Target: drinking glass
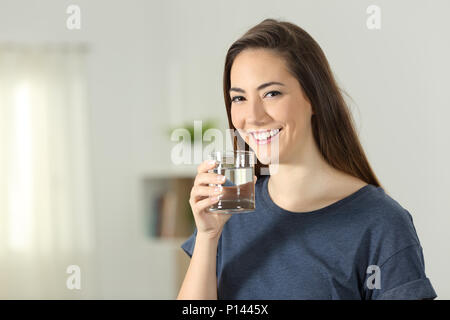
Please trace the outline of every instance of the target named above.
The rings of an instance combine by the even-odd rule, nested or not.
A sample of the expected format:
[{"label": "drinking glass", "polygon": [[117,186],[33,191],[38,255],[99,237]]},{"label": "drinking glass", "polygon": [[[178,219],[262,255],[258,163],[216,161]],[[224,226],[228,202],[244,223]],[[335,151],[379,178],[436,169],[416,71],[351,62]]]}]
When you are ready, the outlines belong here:
[{"label": "drinking glass", "polygon": [[[213,205],[209,208],[209,212],[225,213],[230,214],[246,212],[255,210],[254,168],[256,160],[255,155],[253,151],[247,151],[238,150],[234,151],[217,151],[211,152],[208,156],[208,160],[216,160],[216,167],[207,172],[220,174],[226,176],[226,181],[222,184],[223,190],[218,202]],[[208,184],[211,186],[218,186],[221,184]]]}]

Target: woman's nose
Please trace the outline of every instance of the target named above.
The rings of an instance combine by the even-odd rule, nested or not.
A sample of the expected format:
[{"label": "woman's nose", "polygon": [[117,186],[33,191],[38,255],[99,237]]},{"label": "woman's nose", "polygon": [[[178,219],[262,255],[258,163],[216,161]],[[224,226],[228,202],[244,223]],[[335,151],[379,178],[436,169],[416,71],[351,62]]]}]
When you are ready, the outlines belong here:
[{"label": "woman's nose", "polygon": [[262,102],[260,99],[255,99],[250,102],[249,109],[247,113],[247,121],[251,121],[258,122],[262,120],[267,116]]}]

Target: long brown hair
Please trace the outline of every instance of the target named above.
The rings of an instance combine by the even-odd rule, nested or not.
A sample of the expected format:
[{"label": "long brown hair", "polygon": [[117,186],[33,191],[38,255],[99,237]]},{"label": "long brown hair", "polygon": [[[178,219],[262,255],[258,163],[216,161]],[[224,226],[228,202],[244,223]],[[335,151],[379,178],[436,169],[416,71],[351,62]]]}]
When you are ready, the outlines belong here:
[{"label": "long brown hair", "polygon": [[[308,33],[298,26],[289,22],[266,19],[247,31],[244,35],[232,44],[227,53],[225,61],[223,84],[224,96],[229,126],[233,133],[234,150],[238,149],[236,139],[240,140],[238,145],[244,145],[246,149],[250,149],[232,124],[231,115],[231,99],[229,95],[230,85],[230,73],[233,62],[237,55],[244,50],[261,48],[270,50],[283,57],[289,70],[297,79],[312,106],[313,114],[311,120],[313,135],[319,150],[325,160],[333,167],[375,186],[381,186],[366,157],[356,132],[351,114],[333,75],[325,55],[319,45]],[[256,176],[260,175],[261,167],[268,167],[258,161],[255,168]]]}]

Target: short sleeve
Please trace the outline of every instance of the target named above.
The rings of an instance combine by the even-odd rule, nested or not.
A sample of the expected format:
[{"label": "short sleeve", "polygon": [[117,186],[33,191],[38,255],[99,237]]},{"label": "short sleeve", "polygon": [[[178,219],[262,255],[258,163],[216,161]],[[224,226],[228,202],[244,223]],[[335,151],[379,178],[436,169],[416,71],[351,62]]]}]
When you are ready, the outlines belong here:
[{"label": "short sleeve", "polygon": [[190,256],[188,257],[192,257],[193,252],[194,248],[197,231],[197,228],[195,228],[193,233],[181,246],[181,248]]},{"label": "short sleeve", "polygon": [[399,251],[387,259],[379,268],[380,283],[379,288],[373,286],[369,289],[367,284],[365,288],[368,298],[374,300],[410,300],[433,299],[437,297],[434,289],[429,279],[426,277],[423,254],[420,244],[415,244],[407,247]]}]

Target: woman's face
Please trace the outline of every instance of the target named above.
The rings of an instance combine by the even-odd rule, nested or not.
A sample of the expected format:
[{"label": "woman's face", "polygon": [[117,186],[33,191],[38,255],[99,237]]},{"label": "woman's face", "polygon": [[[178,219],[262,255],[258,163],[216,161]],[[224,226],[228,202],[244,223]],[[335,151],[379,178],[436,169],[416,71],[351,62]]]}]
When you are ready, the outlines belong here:
[{"label": "woman's face", "polygon": [[[297,157],[306,139],[312,139],[311,120],[312,110],[310,104],[303,94],[302,88],[296,78],[290,74],[283,58],[267,49],[248,49],[241,52],[235,59],[230,72],[231,90],[230,89],[232,123],[246,142],[255,152],[260,162],[264,164],[286,162]],[[264,132],[260,139],[251,132],[256,130]],[[274,136],[264,139],[271,129]]]}]

